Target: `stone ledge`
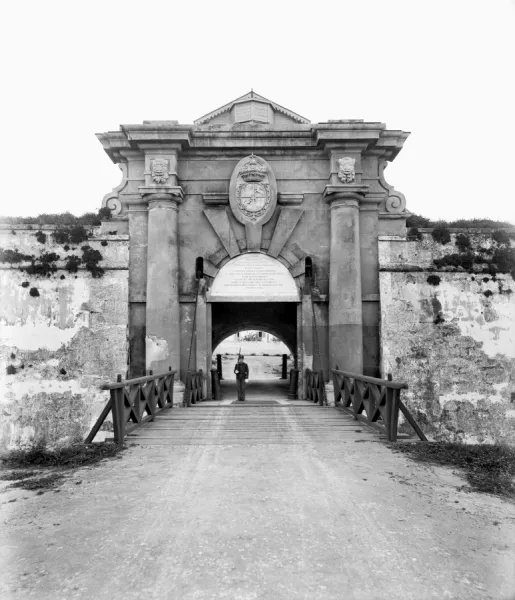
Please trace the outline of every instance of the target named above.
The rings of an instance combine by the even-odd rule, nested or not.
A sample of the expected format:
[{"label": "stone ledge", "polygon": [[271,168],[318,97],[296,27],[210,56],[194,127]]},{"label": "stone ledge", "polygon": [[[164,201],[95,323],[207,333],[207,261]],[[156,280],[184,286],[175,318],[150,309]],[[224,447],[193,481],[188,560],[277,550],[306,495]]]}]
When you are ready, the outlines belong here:
[{"label": "stone ledge", "polygon": [[210,206],[225,205],[229,204],[229,193],[203,193],[202,196],[204,203]]},{"label": "stone ledge", "polygon": [[281,205],[299,205],[303,203],[304,197],[303,193],[299,194],[291,193],[278,193],[278,203]]}]

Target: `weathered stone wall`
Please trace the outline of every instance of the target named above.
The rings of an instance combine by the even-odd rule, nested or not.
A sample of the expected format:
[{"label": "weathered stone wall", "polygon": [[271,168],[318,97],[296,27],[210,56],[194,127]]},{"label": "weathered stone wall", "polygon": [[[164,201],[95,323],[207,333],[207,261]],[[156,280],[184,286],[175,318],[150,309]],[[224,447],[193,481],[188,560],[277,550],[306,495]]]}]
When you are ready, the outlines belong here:
[{"label": "weathered stone wall", "polygon": [[[455,244],[457,233],[453,233],[451,242],[445,245],[435,242],[429,233],[424,233],[420,241],[409,241],[399,238],[379,238],[380,261],[381,333],[382,352],[381,365],[383,374],[392,372],[394,379],[406,380],[410,388],[402,396],[410,410],[427,435],[436,440],[515,443],[515,282],[509,273],[492,274],[486,263],[476,262],[466,270],[462,266],[435,268],[434,259],[459,252]],[[468,233],[474,252],[482,248],[482,255],[488,257],[497,246],[490,233]],[[404,423],[403,428],[408,431],[410,426]]]},{"label": "weathered stone wall", "polygon": [[[90,239],[79,244],[70,244],[68,250],[52,240],[50,227],[41,229],[47,238],[44,244],[37,242],[34,231],[21,226],[0,231],[0,248],[17,250],[37,257],[46,252],[55,252],[61,259],[54,263],[58,270],[45,276],[28,274],[19,268],[27,264],[0,264],[0,448],[4,449],[19,442],[45,440],[51,444],[82,440],[108,399],[108,393],[99,390],[101,382],[113,380],[117,373],[126,374],[128,358],[127,330],[128,316],[128,236],[98,235],[98,229],[93,231]],[[98,264],[106,271],[97,279],[81,265],[75,274],[64,269],[66,258],[73,254],[81,256],[81,247],[86,244],[100,251],[103,258]]]}]

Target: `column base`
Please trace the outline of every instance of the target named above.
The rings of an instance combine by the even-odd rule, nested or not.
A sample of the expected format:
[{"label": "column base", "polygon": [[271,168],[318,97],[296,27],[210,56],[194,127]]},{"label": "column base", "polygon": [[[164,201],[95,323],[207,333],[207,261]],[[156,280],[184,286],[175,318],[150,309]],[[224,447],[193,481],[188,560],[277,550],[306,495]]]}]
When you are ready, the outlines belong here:
[{"label": "column base", "polygon": [[173,407],[182,407],[185,385],[182,381],[178,380],[179,381],[174,381],[173,390]]}]

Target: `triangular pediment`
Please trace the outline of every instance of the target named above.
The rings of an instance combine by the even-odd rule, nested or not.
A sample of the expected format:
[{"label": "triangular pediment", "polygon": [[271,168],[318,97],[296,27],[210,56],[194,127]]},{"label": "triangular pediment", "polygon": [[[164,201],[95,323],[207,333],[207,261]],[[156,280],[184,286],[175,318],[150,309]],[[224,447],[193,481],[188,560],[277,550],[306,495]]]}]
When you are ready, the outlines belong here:
[{"label": "triangular pediment", "polygon": [[273,126],[309,124],[309,120],[282,106],[261,96],[252,90],[248,93],[209,113],[194,121],[194,125],[233,125],[239,123],[258,123],[267,124]]}]

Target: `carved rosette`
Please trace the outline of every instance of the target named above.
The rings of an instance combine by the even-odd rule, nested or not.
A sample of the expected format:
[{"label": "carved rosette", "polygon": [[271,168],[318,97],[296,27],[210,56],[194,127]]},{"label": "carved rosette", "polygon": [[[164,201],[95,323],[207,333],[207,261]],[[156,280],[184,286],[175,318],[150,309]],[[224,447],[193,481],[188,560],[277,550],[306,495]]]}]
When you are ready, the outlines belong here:
[{"label": "carved rosette", "polygon": [[169,161],[165,159],[155,159],[151,161],[151,177],[152,181],[158,184],[163,184],[167,182],[169,178]]},{"label": "carved rosette", "polygon": [[235,216],[242,224],[263,224],[268,221],[275,208],[277,198],[275,178],[268,164],[262,158],[252,155],[241,160],[236,167],[231,178],[230,193],[230,205]]},{"label": "carved rosette", "polygon": [[338,177],[341,182],[345,184],[352,183],[355,181],[355,167],[356,159],[349,157],[343,157],[337,160],[339,169],[338,172]]}]

